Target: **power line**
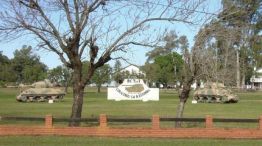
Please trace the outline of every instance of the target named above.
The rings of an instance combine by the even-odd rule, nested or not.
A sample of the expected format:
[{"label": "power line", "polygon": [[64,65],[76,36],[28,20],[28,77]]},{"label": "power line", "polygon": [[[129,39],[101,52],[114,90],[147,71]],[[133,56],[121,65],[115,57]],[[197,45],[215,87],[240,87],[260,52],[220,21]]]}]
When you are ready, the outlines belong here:
[{"label": "power line", "polygon": [[[186,8],[179,7],[177,6],[169,5],[161,3],[159,3],[148,1],[138,0],[140,1],[135,1],[137,2],[141,2],[139,3],[143,2],[149,4],[157,5],[160,6],[169,7],[177,9],[189,11],[203,14],[211,15],[218,16],[219,14],[209,12],[198,10]],[[127,1],[129,0],[125,0]]]}]

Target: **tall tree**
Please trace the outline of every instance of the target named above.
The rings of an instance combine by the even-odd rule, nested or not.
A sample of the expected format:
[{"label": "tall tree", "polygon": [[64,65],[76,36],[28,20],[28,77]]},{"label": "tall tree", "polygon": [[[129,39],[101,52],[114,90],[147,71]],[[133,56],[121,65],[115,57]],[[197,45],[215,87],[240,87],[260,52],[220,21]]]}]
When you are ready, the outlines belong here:
[{"label": "tall tree", "polygon": [[171,31],[169,32],[164,36],[162,42],[163,40],[164,45],[163,46],[159,46],[155,48],[147,53],[146,54],[147,58],[147,62],[149,62],[155,59],[157,56],[162,55],[166,55],[178,50],[175,49],[177,49],[179,44],[178,39],[179,39],[176,33],[174,32],[176,31]]},{"label": "tall tree", "polygon": [[107,64],[105,64],[105,65],[101,67],[96,70],[93,77],[92,78],[92,82],[96,84],[97,88],[97,92],[100,93],[102,84],[107,83],[110,81],[111,67]]},{"label": "tall tree", "polygon": [[48,78],[53,82],[55,82],[65,87],[65,91],[68,92],[68,87],[70,84],[72,78],[71,75],[71,70],[68,68],[64,66],[57,66],[57,67],[52,69],[48,71]]},{"label": "tall tree", "polygon": [[200,30],[199,37],[200,38],[198,45],[203,51],[202,55],[198,57],[202,59],[205,69],[201,71],[206,75],[203,76],[204,80],[223,82],[225,85],[234,86],[240,87],[241,84],[244,85],[246,81],[250,78],[251,66],[258,58],[255,59],[255,54],[259,54],[258,52],[254,53],[255,47],[251,44],[256,44],[260,41],[255,41],[254,32],[254,24],[257,25],[258,21],[259,10],[261,7],[262,2],[258,1],[253,1],[245,0],[241,1],[233,0],[224,0],[222,2],[223,10],[219,13],[218,17],[214,19],[208,24]]},{"label": "tall tree", "polygon": [[2,54],[2,51],[0,51],[0,86],[5,86],[5,83],[10,82],[15,82],[16,80],[15,75],[12,69],[11,64],[11,60],[6,56]]},{"label": "tall tree", "polygon": [[[240,60],[245,60],[247,57],[247,51],[246,50],[250,49],[248,43],[248,39],[250,31],[251,18],[257,9],[257,5],[261,1],[253,1],[245,0],[241,1],[235,0],[222,0],[223,7],[223,11],[219,15],[219,17],[213,20],[202,28],[195,37],[195,42],[193,47],[190,52],[188,48],[187,41],[181,39],[182,44],[181,47],[183,54],[184,62],[182,82],[182,90],[179,95],[180,101],[177,110],[177,117],[182,117],[185,105],[189,95],[193,81],[200,79],[211,81],[218,81],[226,83],[228,85],[240,85],[240,73],[241,65],[243,69],[244,67]],[[177,122],[175,126],[180,126],[181,122]],[[241,61],[243,62],[248,63],[248,61]]]},{"label": "tall tree", "polygon": [[[186,37],[181,37],[179,41],[180,41],[180,47],[183,57],[184,62],[183,64],[182,75],[182,79],[181,83],[182,85],[182,89],[180,93],[179,94],[179,103],[177,107],[177,110],[176,117],[179,118],[183,117],[184,110],[186,102],[189,97],[189,95],[191,88],[192,83],[196,80],[197,72],[199,72],[198,68],[199,68],[198,58],[197,53],[197,49],[196,45],[191,49],[191,53],[189,50],[189,46],[188,41]],[[180,127],[181,125],[181,123],[180,122],[176,122],[176,127]]]},{"label": "tall tree", "polygon": [[29,46],[24,45],[20,50],[15,50],[14,54],[14,58],[12,60],[12,67],[17,76],[16,77],[17,82],[30,83],[44,79],[46,75],[47,70],[47,66],[41,62],[39,56],[33,53],[32,48],[33,47]]},{"label": "tall tree", "polygon": [[[252,31],[252,18],[259,8],[261,8],[261,1],[253,1],[245,0],[241,1],[235,0],[222,0],[223,7],[223,11],[220,13],[218,18],[213,20],[199,31],[195,38],[195,42],[193,48],[189,52],[187,41],[183,41],[184,43],[181,47],[183,54],[184,61],[183,86],[182,90],[179,96],[180,100],[177,111],[177,117],[182,117],[186,101],[187,101],[191,89],[190,88],[194,80],[201,79],[215,81],[220,81],[225,83],[229,85],[240,85],[240,67],[245,68],[246,66],[242,64],[241,65],[241,60],[245,60],[248,57],[253,57],[251,56],[246,56],[249,49],[249,39]],[[176,126],[180,126],[180,122],[176,122]],[[250,61],[242,61],[243,62],[248,63]],[[231,82],[234,81],[234,84]],[[234,76],[236,77],[234,80]]]},{"label": "tall tree", "polygon": [[252,60],[252,59],[249,58],[254,58],[252,54],[253,54],[252,45],[252,39],[255,33],[255,29],[254,25],[255,25],[260,22],[259,21],[258,19],[261,12],[262,4],[261,0],[252,0],[254,1],[246,0],[240,0],[242,1],[234,0],[223,0],[222,3],[223,7],[223,11],[220,14],[218,18],[220,22],[219,23],[224,26],[224,30],[231,30],[231,36],[234,36],[234,39],[229,39],[225,36],[228,40],[230,40],[229,46],[231,49],[235,49],[236,55],[236,86],[239,88],[241,84],[241,79],[242,81],[242,85],[245,84],[245,78]]},{"label": "tall tree", "polygon": [[116,61],[113,68],[114,73],[113,74],[113,78],[115,82],[119,84],[122,83],[123,79],[123,77],[120,71],[121,71],[122,67],[120,60],[116,60]]},{"label": "tall tree", "polygon": [[256,12],[253,18],[254,26],[254,34],[251,38],[250,40],[252,51],[252,55],[254,60],[253,61],[253,66],[255,66],[259,68],[262,67],[262,35],[261,33],[262,29],[262,10],[261,12],[262,6],[261,2],[258,7]]},{"label": "tall tree", "polygon": [[[184,36],[178,37],[175,31],[170,31],[163,37],[163,41],[164,45],[163,46],[159,46],[150,51],[145,55],[149,58],[147,58],[147,62],[154,60],[155,65],[156,64],[158,64],[160,71],[158,71],[158,82],[163,84],[165,87],[168,81],[174,83],[178,81],[181,81],[179,75],[178,71],[180,71],[182,60],[181,62],[180,56],[175,52],[178,52],[179,47],[180,43],[179,40],[186,36]],[[164,66],[163,63],[166,62],[166,63]],[[149,72],[146,73],[150,74]],[[150,63],[146,64],[149,65],[149,64]],[[158,57],[161,56],[163,57]]]},{"label": "tall tree", "polygon": [[[38,46],[42,49],[46,49],[56,53],[65,65],[73,70],[72,76],[73,86],[73,104],[72,108],[70,126],[77,126],[80,124],[77,119],[81,118],[83,99],[84,88],[90,81],[96,69],[97,69],[112,59],[114,53],[121,51],[126,51],[133,45],[151,46],[156,37],[152,36],[152,31],[147,31],[157,25],[149,25],[153,22],[157,23],[157,21],[191,23],[192,17],[194,18],[194,10],[201,6],[202,0],[193,1],[165,0],[158,0],[153,2],[150,0],[140,1],[112,0],[75,0],[71,1],[65,0],[56,0],[52,1],[46,0],[9,0],[1,2],[0,25],[0,36],[7,38],[18,37],[22,34],[29,34],[34,36],[39,41]],[[90,62],[86,76],[82,75],[83,65],[82,61],[85,57]]]},{"label": "tall tree", "polygon": [[142,66],[141,70],[146,74],[145,78],[150,87],[154,86],[157,87],[158,87],[158,73],[160,69],[160,68],[157,64],[153,63],[146,62],[145,65]]},{"label": "tall tree", "polygon": [[158,84],[162,84],[165,88],[169,85],[167,84],[173,84],[173,85],[178,81],[182,82],[181,81],[181,74],[183,63],[182,56],[179,54],[175,52],[165,55],[160,55],[156,57],[155,58],[153,63],[146,63],[143,68],[143,69],[146,73],[146,77],[151,83],[154,82]]}]

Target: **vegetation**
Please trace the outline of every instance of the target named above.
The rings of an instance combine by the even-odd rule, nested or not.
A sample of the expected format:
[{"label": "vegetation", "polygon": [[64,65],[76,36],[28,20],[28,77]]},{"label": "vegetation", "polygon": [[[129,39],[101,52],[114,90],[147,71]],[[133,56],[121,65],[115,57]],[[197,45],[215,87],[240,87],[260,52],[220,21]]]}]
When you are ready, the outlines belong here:
[{"label": "vegetation", "polygon": [[40,57],[38,55],[34,54],[31,46],[25,46],[25,45],[20,49],[15,50],[14,54],[14,58],[10,59],[9,58],[5,56],[0,52],[0,82],[7,83],[25,83],[29,84],[37,81],[45,79],[47,71],[47,66],[43,63],[40,61]]},{"label": "vegetation", "polygon": [[151,83],[156,83],[157,85],[162,84],[164,88],[167,88],[169,84],[170,85],[176,85],[177,82],[181,82],[181,75],[183,60],[182,61],[182,56],[175,52],[174,52],[167,55],[163,55],[155,57],[153,63],[146,63],[143,67],[144,72],[145,70],[146,75],[146,79]]},{"label": "vegetation", "polygon": [[159,46],[150,51],[145,55],[149,58],[147,58],[147,62],[145,64],[142,68],[145,72],[146,74],[146,78],[149,82],[150,84],[154,83],[158,84],[157,85],[158,88],[161,83],[166,89],[168,85],[176,85],[177,82],[181,82],[182,80],[181,76],[182,69],[182,65],[184,62],[181,55],[178,53],[179,49],[181,46],[181,39],[186,38],[185,36],[178,37],[176,33],[173,31],[171,31],[165,35],[162,40],[164,44],[163,46]]},{"label": "vegetation", "polygon": [[110,82],[111,68],[108,64],[105,64],[105,65],[99,68],[95,71],[91,82],[96,84],[97,88],[97,91],[100,92],[101,90],[101,88],[102,84],[107,83],[109,83]]},{"label": "vegetation", "polygon": [[[179,145],[183,146],[198,145],[209,145],[211,146],[216,145],[220,146],[224,145],[253,146],[258,146],[262,144],[262,140],[256,140],[232,139],[228,140],[222,139],[171,139],[137,138],[111,138],[89,137],[52,136],[2,136],[0,139],[0,146],[6,146],[13,145],[11,146],[45,145],[69,145],[67,146],[76,145],[102,145],[132,145],[136,146],[139,145],[143,146],[150,145]],[[108,101],[106,98],[106,93],[104,88],[102,88],[101,93],[96,93],[96,89],[88,88],[85,92],[89,93],[84,96],[85,100],[84,104],[83,117],[97,117],[99,114],[104,113],[110,116],[135,117],[150,117],[154,114],[158,114],[161,116],[175,116],[173,112],[177,109],[173,106],[179,102],[177,92],[174,90],[161,90],[160,95],[160,102],[124,101]],[[187,109],[184,114],[185,117],[205,117],[205,115],[213,115],[214,117],[227,118],[257,118],[260,116],[262,109],[261,105],[262,101],[261,96],[262,92],[239,92],[240,102],[235,104],[195,104],[187,103]],[[42,117],[48,114],[52,114],[56,117],[61,117],[68,118],[68,114],[70,114],[72,90],[66,96],[63,101],[51,104],[45,103],[20,103],[15,101],[15,96],[19,89],[0,88],[0,116],[29,116]],[[7,122],[1,121],[0,124],[19,124],[18,121]],[[238,126],[242,127],[244,126],[235,124],[230,126],[235,128]],[[35,124],[43,125],[43,122],[40,123],[34,123]],[[256,124],[251,127],[257,127],[257,124]],[[173,127],[174,123],[169,124]],[[22,124],[29,124],[27,123],[19,123]]]},{"label": "vegetation", "polygon": [[7,56],[3,55],[1,51],[0,52],[0,87],[4,87],[6,82],[15,81],[15,79],[16,75],[15,75],[13,70],[11,66],[11,61]]},{"label": "vegetation", "polygon": [[52,82],[58,83],[60,85],[66,88],[65,90],[67,93],[67,89],[71,82],[72,78],[71,73],[72,71],[66,67],[64,66],[57,66],[57,67],[50,70],[49,70],[47,74],[48,74],[48,79]]},{"label": "vegetation", "polygon": [[262,140],[251,140],[235,139],[231,140],[217,139],[167,139],[163,138],[159,139],[151,138],[107,138],[99,137],[101,138],[95,137],[80,137],[58,136],[40,136],[36,137],[28,136],[5,136],[0,138],[0,142],[1,140],[0,146],[35,146],[33,145],[42,146],[50,145],[61,146],[75,146],[77,143],[77,146],[84,146],[88,145],[95,146],[124,146],[122,145],[129,146],[160,146],[158,145],[172,146],[176,145],[183,146],[225,146],[258,146],[262,145]]},{"label": "vegetation", "polygon": [[[96,69],[102,66],[112,59],[117,52],[124,52],[129,51],[131,46],[135,45],[144,46],[150,46],[159,37],[151,34],[159,34],[165,31],[159,28],[160,32],[155,32],[159,27],[152,27],[158,25],[151,25],[151,22],[170,22],[191,23],[195,20],[189,20],[195,15],[194,10],[201,6],[202,1],[188,3],[183,1],[173,0],[161,0],[153,2],[147,1],[135,1],[131,3],[128,1],[108,1],[104,0],[86,1],[78,1],[70,2],[67,0],[62,1],[58,0],[54,3],[48,1],[26,0],[11,0],[2,3],[0,18],[0,36],[6,39],[10,38],[19,37],[25,34],[29,34],[36,38],[39,48],[48,50],[56,54],[65,66],[72,69],[73,97],[70,126],[77,126],[80,124],[73,119],[81,118],[83,101],[83,95],[85,86],[89,83]],[[88,60],[89,64],[86,77],[82,73],[83,69],[83,62]],[[187,8],[182,10],[175,6],[182,6]],[[149,31],[151,35],[147,35]],[[142,35],[145,37],[143,40]]]},{"label": "vegetation", "polygon": [[[233,0],[222,0],[222,11],[199,31],[195,38],[194,46],[190,49],[186,36],[178,37],[174,30],[166,34],[166,30],[157,28],[156,21],[171,22],[192,23],[195,19],[195,10],[201,6],[202,1],[194,2],[187,2],[171,0],[154,2],[147,1],[130,3],[126,1],[107,1],[103,0],[89,1],[79,1],[69,2],[66,0],[53,3],[51,8],[44,6],[52,4],[47,1],[40,2],[36,0],[22,0],[18,1],[12,0],[3,3],[0,15],[0,36],[9,39],[15,37],[19,37],[23,34],[30,34],[36,37],[37,42],[40,49],[45,49],[57,54],[64,65],[69,70],[66,74],[61,67],[55,68],[49,72],[49,78],[61,82],[67,87],[69,83],[70,79],[72,79],[73,96],[70,125],[79,127],[79,123],[73,119],[81,118],[85,87],[90,83],[95,82],[100,93],[101,84],[108,82],[109,78],[110,67],[106,63],[113,59],[123,52],[127,52],[132,46],[136,45],[146,47],[154,47],[153,50],[147,53],[148,60],[144,68],[147,73],[148,81],[152,83],[161,83],[166,87],[179,81],[182,89],[179,95],[179,99],[177,111],[177,117],[182,117],[185,105],[189,97],[192,84],[201,80],[208,81],[217,81],[240,88],[240,84],[244,85],[248,80],[252,74],[252,68],[255,66],[260,66],[261,54],[261,0],[256,0],[252,1],[248,0],[241,1]],[[11,61],[1,54],[0,75],[0,86],[3,86],[6,80],[12,80],[19,83],[22,82],[31,83],[45,78],[47,69],[45,65],[41,63],[39,57],[33,54],[30,47],[25,46],[20,50],[15,51],[13,60]],[[118,82],[124,77],[135,76],[131,73],[124,73],[119,76],[120,62],[116,62],[114,79]],[[151,34],[165,34],[161,41],[160,36],[149,35],[148,32]],[[10,70],[12,75],[7,75]],[[180,8],[176,6],[182,6],[185,8]],[[59,21],[56,19],[59,15]],[[126,21],[126,25],[122,24]]]},{"label": "vegetation", "polygon": [[[213,19],[210,23],[205,25],[198,33],[195,37],[194,46],[189,50],[186,39],[182,39],[183,44],[181,48],[184,60],[184,64],[182,76],[182,90],[179,96],[181,102],[178,104],[177,117],[182,117],[185,105],[189,96],[190,88],[193,82],[201,79],[205,81],[217,81],[222,82],[226,85],[233,85],[240,89],[240,81],[244,86],[246,82],[247,74],[253,66],[252,65],[256,58],[253,54],[254,53],[250,44],[250,39],[254,34],[254,30],[253,24],[260,23],[258,18],[262,15],[260,10],[262,5],[261,1],[257,0],[253,1],[223,0],[222,2],[223,10],[218,17]],[[178,122],[177,126],[179,126]]]},{"label": "vegetation", "polygon": [[[156,102],[151,101],[147,102],[137,101],[107,101],[107,95],[104,88],[102,88],[101,93],[97,93],[95,88],[89,88],[84,92],[86,93],[84,97],[85,99],[84,104],[83,117],[90,117],[94,116],[96,117],[103,113],[112,116],[135,117],[150,117],[154,114],[158,114],[161,116],[175,116],[176,107],[174,105],[178,104],[179,100],[177,91],[173,90],[161,90],[160,95],[160,101]],[[240,99],[239,103],[233,104],[206,104],[202,103],[198,104],[191,104],[190,102],[186,103],[187,109],[184,114],[185,117],[204,117],[207,115],[213,115],[214,117],[229,118],[257,118],[261,115],[262,107],[260,106],[262,101],[261,96],[261,92],[239,92]],[[37,117],[42,116],[42,117],[48,114],[52,114],[56,117],[60,117],[67,118],[70,113],[72,98],[70,98],[72,95],[72,89],[71,89],[62,102],[57,102],[53,104],[43,103],[44,102],[36,103],[21,103],[16,101],[15,96],[19,91],[18,89],[4,88],[0,88],[0,116],[35,116]]]},{"label": "vegetation", "polygon": [[203,80],[210,80],[222,82],[226,85],[235,86],[239,88],[244,85],[250,82],[249,80],[253,72],[253,67],[261,67],[261,47],[256,46],[261,43],[261,32],[259,36],[259,31],[260,33],[262,28],[258,27],[261,22],[261,12],[262,2],[259,0],[255,0],[251,1],[247,0],[240,1],[236,0],[223,0],[222,3],[223,8],[222,12],[220,12],[218,17],[213,19],[210,23],[205,25],[199,32],[196,38],[195,45],[203,54],[198,56],[202,59],[202,64],[207,64],[201,68],[201,74],[204,74]]},{"label": "vegetation", "polygon": [[[56,117],[66,118],[71,114],[70,126],[80,126],[79,122],[74,120],[82,117],[96,117],[103,113],[109,116],[150,117],[155,113],[161,116],[192,117],[204,117],[208,115],[225,118],[258,118],[262,112],[261,101],[261,92],[238,92],[241,101],[236,104],[190,104],[190,94],[192,82],[209,81],[223,82],[226,86],[234,86],[238,88],[248,83],[250,78],[253,74],[253,67],[262,67],[262,52],[261,48],[262,40],[261,32],[262,26],[261,0],[221,0],[222,6],[222,11],[199,31],[195,38],[194,46],[190,49],[186,36],[177,36],[174,30],[166,34],[167,28],[161,28],[156,25],[158,21],[167,22],[191,23],[197,22],[195,12],[209,14],[199,11],[202,1],[185,2],[177,0],[139,1],[132,1],[88,0],[77,1],[59,0],[54,2],[31,0],[11,0],[1,2],[0,17],[0,36],[5,41],[20,37],[25,35],[34,36],[38,47],[55,53],[64,64],[48,71],[47,67],[33,51],[31,46],[25,46],[14,52],[14,58],[10,59],[0,52],[0,87],[4,87],[11,83],[15,84],[24,83],[29,84],[47,78],[66,87],[73,86],[69,90],[63,101],[52,104],[44,103],[20,103],[15,101],[15,97],[19,90],[15,88],[0,88],[0,116],[44,116],[51,113]],[[127,59],[120,57],[123,53],[127,53],[135,46],[150,47],[155,49],[147,53],[148,60],[142,69],[146,72],[146,77],[150,84],[157,83],[166,86],[180,82],[181,88],[180,92],[173,90],[161,90],[159,102],[121,101],[108,101],[104,89],[100,86],[110,80],[111,68],[107,63],[112,59]],[[61,137],[57,136],[51,137],[27,137],[0,137],[1,145],[32,145],[49,145],[49,143],[58,143],[55,145],[75,145],[75,140],[84,145],[126,145],[126,141],[131,145],[199,145],[213,145],[219,143],[218,145],[261,145],[262,141],[242,140],[238,141],[232,140],[212,140],[136,139],[90,138]],[[145,75],[121,72],[121,62],[117,60],[114,69],[113,79],[118,83],[122,82],[124,78],[135,76],[142,79]],[[89,87],[85,89],[89,83],[95,83],[98,89],[98,93]],[[0,124],[13,124],[18,121],[9,122],[0,121]],[[225,126],[238,126],[238,124],[229,124]],[[187,110],[183,111],[186,104]],[[181,126],[180,122],[175,126]],[[161,26],[166,26],[161,22]]]},{"label": "vegetation", "polygon": [[122,73],[120,72],[122,68],[122,64],[121,64],[120,60],[117,60],[114,65],[113,70],[113,80],[117,83],[119,84],[123,82],[124,77]]}]

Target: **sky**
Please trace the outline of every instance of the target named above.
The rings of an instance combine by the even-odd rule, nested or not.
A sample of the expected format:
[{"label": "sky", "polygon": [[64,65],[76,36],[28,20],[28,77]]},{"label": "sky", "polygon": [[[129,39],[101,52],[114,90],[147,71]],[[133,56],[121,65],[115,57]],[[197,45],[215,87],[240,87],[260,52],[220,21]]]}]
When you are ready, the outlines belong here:
[{"label": "sky", "polygon": [[[30,45],[34,48],[36,44],[36,42],[33,37],[27,36],[26,36],[22,38],[18,38],[9,42],[7,42],[4,40],[0,40],[0,51],[3,51],[3,54],[10,58],[13,58],[13,53],[16,49],[20,49],[24,45]],[[181,23],[175,23],[167,27],[171,30],[173,30],[179,35],[177,36],[186,35],[189,41],[190,47],[193,46],[194,42],[194,37],[197,33],[201,26],[202,25],[197,25],[191,26]],[[143,65],[147,59],[145,55],[145,54],[152,49],[148,48],[143,48],[134,46],[128,53],[124,54],[122,54],[124,58],[128,58],[128,62],[139,66]],[[59,65],[62,65],[61,61],[60,61],[58,56],[54,53],[41,49],[42,50],[34,50],[34,53],[40,56],[40,60],[44,63],[51,69]],[[221,9],[221,1],[219,0],[207,0],[208,10],[208,12],[217,14]],[[126,66],[129,64],[123,61],[122,62],[122,66]],[[111,61],[109,63],[112,67],[115,61]]]}]

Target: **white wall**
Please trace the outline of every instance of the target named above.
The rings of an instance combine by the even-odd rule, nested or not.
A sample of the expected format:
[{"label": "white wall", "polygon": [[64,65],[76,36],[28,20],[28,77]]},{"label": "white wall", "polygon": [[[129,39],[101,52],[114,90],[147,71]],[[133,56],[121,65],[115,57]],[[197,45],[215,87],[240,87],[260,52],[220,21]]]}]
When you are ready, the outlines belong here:
[{"label": "white wall", "polygon": [[110,100],[120,101],[123,100],[141,100],[145,102],[148,101],[159,101],[159,88],[149,88],[149,89],[139,93],[131,94],[128,93],[118,89],[119,88],[108,88],[108,90],[107,95],[108,93],[107,99]]},{"label": "white wall", "polygon": [[[159,88],[148,88],[148,86],[144,83],[142,79],[125,79],[123,83],[119,86],[115,88],[108,88],[107,96],[108,100],[113,100],[117,101],[126,100],[137,100],[148,101],[150,100],[154,101],[158,101],[159,99]],[[143,86],[142,91],[140,92],[128,92],[126,89],[127,87],[131,87],[136,84],[139,84]]]}]

